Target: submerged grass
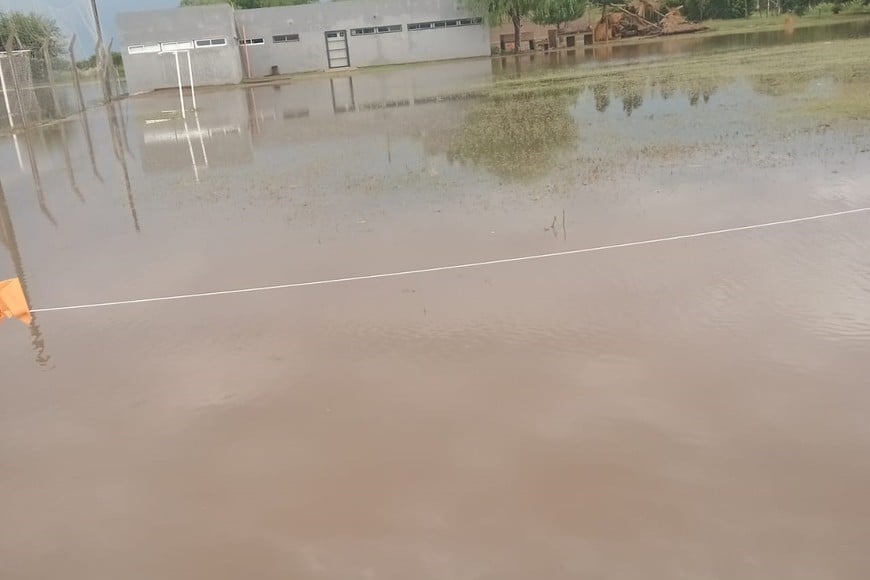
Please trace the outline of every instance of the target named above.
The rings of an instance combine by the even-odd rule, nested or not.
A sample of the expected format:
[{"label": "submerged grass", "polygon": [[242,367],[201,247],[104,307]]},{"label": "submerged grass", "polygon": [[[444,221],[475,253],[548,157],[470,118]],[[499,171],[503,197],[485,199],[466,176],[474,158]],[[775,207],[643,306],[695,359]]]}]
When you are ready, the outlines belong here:
[{"label": "submerged grass", "polygon": [[[614,101],[620,101],[626,116],[642,106],[644,98],[651,94],[667,98],[676,93],[688,95],[690,105],[709,100],[720,87],[737,82],[747,85],[758,95],[778,99],[756,108],[751,98],[745,101],[745,119],[762,122],[766,126],[800,130],[845,120],[870,120],[870,99],[865,98],[870,90],[870,38],[683,56],[661,61],[594,67],[578,67],[503,79],[478,89],[462,129],[451,141],[448,152],[449,158],[484,168],[504,179],[525,181],[537,179],[562,163],[561,157],[573,150],[583,136],[571,110],[581,93],[591,93],[596,108],[603,113]],[[661,144],[640,144],[637,153],[642,159],[669,162],[688,157],[702,148],[704,143],[689,144],[678,141]],[[631,156],[631,144],[621,143],[620,157]]]},{"label": "submerged grass", "polygon": [[802,110],[807,113],[837,118],[870,119],[870,100],[865,97],[870,77],[870,39],[849,39],[822,43],[814,43],[674,57],[663,61],[592,67],[582,67],[504,79],[484,89],[483,93],[491,98],[522,95],[551,94],[555,91],[582,89],[586,87],[606,86],[615,91],[657,89],[664,94],[678,92],[708,94],[717,87],[745,78],[757,93],[773,96],[779,96],[801,92],[814,80],[831,79],[841,86],[839,95],[828,102],[815,103],[812,98]]},{"label": "submerged grass", "polygon": [[709,20],[702,23],[711,28],[705,35],[713,35],[761,32],[783,29],[786,19],[790,19],[791,25],[795,28],[806,28],[866,20],[870,18],[870,5],[863,11],[858,11],[847,14],[834,14],[826,12],[820,15],[814,12],[810,12],[801,17],[790,14],[772,15],[768,17],[760,14],[754,15],[748,19]]}]

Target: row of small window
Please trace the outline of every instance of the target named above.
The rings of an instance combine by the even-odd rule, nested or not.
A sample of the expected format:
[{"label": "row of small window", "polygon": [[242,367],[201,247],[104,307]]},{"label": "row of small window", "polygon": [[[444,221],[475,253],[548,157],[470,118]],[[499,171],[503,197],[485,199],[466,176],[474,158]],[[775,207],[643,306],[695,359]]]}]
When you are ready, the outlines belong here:
[{"label": "row of small window", "polygon": [[[299,34],[283,34],[281,35],[274,35],[272,38],[273,43],[298,42],[300,38]],[[264,38],[260,37],[258,38],[244,39],[240,39],[239,43],[242,45],[261,45],[265,44]]]},{"label": "row of small window", "polygon": [[[227,38],[214,38],[191,41],[167,42],[149,45],[134,45],[128,47],[128,54],[139,54],[186,50],[197,48],[219,47],[227,45]],[[483,23],[483,18],[471,18],[413,23],[407,25],[408,31],[419,31],[464,26],[479,25]],[[370,35],[401,32],[403,25],[388,25],[384,26],[358,28],[349,30],[352,36]],[[272,41],[276,43],[297,42],[301,39],[299,34],[283,34],[272,36]],[[265,45],[265,38],[260,38],[239,39],[239,45]]]},{"label": "row of small window", "polygon": [[[479,25],[483,23],[483,19],[479,17],[475,18],[470,18],[427,22],[409,23],[407,26],[408,31],[416,31],[465,26]],[[358,28],[350,30],[352,36],[380,34],[398,32],[402,32],[402,25],[391,25],[385,26]]]},{"label": "row of small window", "polygon": [[197,48],[218,47],[227,45],[227,38],[214,38],[212,39],[204,39],[193,41],[186,41],[166,42],[158,44],[138,45],[128,46],[128,54],[141,54],[190,50]]},{"label": "row of small window", "polygon": [[427,30],[454,27],[478,25],[483,24],[483,18],[479,17],[474,18],[468,18],[460,19],[412,23],[408,24],[408,30],[411,31]]},{"label": "row of small window", "polygon": [[[211,39],[203,39],[192,41],[164,42],[159,44],[139,45],[128,46],[128,54],[140,54],[166,52],[185,50],[190,50],[197,48],[222,47],[228,44],[227,38],[213,38]],[[293,42],[297,42],[300,38],[298,34],[281,34],[272,37],[274,43]],[[253,45],[264,44],[264,38],[254,38],[252,39],[240,39],[240,44],[245,45]]]}]

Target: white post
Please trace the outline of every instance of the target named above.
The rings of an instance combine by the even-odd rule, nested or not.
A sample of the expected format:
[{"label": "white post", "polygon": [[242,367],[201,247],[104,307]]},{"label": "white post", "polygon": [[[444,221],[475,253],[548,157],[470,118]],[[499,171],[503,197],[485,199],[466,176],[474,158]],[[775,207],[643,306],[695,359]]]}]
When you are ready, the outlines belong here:
[{"label": "white post", "polygon": [[205,166],[207,167],[209,166],[209,162],[204,141],[204,137],[203,133],[198,116],[198,112],[194,111],[197,129],[198,130],[204,161]]},{"label": "white post", "polygon": [[184,105],[183,89],[178,52],[174,51],[173,53],[175,58],[176,67],[180,102],[182,118],[186,119],[185,104]]},{"label": "white post", "polygon": [[19,143],[17,133],[12,133],[13,140],[16,152],[17,160],[21,171],[24,171],[24,167],[22,154]]},{"label": "white post", "polygon": [[184,122],[185,135],[187,140],[192,165],[194,172],[195,180],[198,184],[200,182],[197,163],[195,157],[189,128],[186,119]]},{"label": "white post", "polygon": [[[7,91],[7,87],[5,79],[5,74],[3,73],[2,60],[0,60],[0,86],[2,86],[3,96],[10,127],[14,129],[14,122]],[[9,52],[7,52],[6,60],[10,63],[10,67],[15,65]]]},{"label": "white post", "polygon": [[190,87],[192,98],[193,109],[197,111],[197,105],[196,100],[193,74],[191,58],[191,51],[186,51],[188,64],[189,77],[190,83]]}]

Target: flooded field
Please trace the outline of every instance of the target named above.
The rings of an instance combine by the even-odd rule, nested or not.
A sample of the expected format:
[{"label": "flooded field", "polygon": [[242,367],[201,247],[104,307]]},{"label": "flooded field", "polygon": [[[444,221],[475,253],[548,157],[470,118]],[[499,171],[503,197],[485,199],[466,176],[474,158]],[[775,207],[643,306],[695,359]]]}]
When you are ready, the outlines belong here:
[{"label": "flooded field", "polygon": [[0,325],[0,496],[0,578],[223,578],[430,579],[625,578],[864,579],[868,572],[870,457],[870,359],[870,212],[585,253],[331,284],[61,311],[39,309],[337,279],[571,251],[831,214],[870,206],[870,115],[866,102],[870,39],[855,38],[587,67],[562,53],[553,60],[476,60],[296,79],[284,85],[198,91],[198,111],[180,119],[177,93],[136,97],[0,143],[0,278],[21,276],[36,316],[33,325]]}]

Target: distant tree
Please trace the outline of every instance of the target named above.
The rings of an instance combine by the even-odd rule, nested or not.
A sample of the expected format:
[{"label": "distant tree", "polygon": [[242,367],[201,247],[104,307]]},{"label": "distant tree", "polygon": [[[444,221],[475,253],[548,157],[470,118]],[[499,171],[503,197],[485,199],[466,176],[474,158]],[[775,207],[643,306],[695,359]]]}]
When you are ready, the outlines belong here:
[{"label": "distant tree", "polygon": [[221,4],[228,4],[238,9],[248,9],[269,7],[298,5],[316,2],[319,0],[181,0],[180,7],[191,6],[212,5]]},{"label": "distant tree", "polygon": [[519,51],[521,34],[522,19],[531,17],[535,10],[544,4],[544,0],[464,0],[465,7],[476,14],[485,14],[491,23],[499,24],[509,19],[514,26],[514,41],[515,51]]},{"label": "distant tree", "polygon": [[[88,58],[77,62],[77,68],[82,70],[95,69],[97,66],[97,56],[94,54]],[[122,53],[115,51],[111,52],[112,59],[112,63],[117,69],[122,70],[123,68],[123,62]]]},{"label": "distant tree", "polygon": [[48,16],[35,13],[26,13],[18,11],[0,12],[0,50],[6,50],[5,44],[11,36],[15,37],[16,42],[12,48],[16,50],[20,48],[31,50],[39,54],[43,46],[47,41],[49,51],[52,56],[56,56],[63,51],[63,38],[59,27],[54,19]]},{"label": "distant tree", "polygon": [[532,14],[532,18],[535,23],[545,25],[556,25],[557,31],[561,31],[561,26],[566,23],[581,18],[585,12],[587,4],[586,0],[542,0]]},{"label": "distant tree", "polygon": [[782,10],[786,12],[791,12],[798,15],[803,15],[808,9],[810,5],[810,0],[782,0],[781,3]]}]

